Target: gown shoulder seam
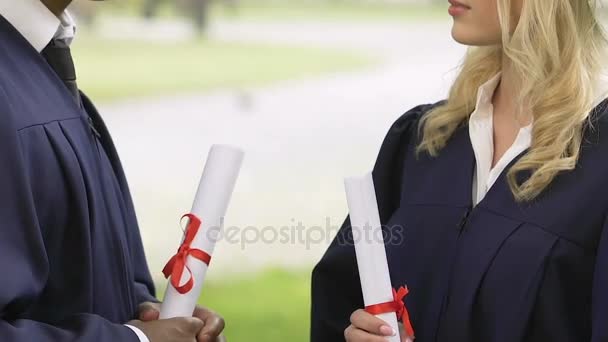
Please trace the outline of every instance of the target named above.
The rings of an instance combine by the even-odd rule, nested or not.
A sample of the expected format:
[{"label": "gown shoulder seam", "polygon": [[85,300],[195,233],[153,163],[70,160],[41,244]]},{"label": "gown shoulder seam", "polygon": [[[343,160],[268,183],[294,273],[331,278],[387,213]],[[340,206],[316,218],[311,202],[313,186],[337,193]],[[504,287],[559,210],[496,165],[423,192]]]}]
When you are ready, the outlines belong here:
[{"label": "gown shoulder seam", "polygon": [[588,246],[576,241],[571,238],[564,235],[536,222],[519,218],[512,217],[483,206],[478,206],[479,208],[487,211],[492,213],[492,214],[500,216],[510,220],[518,221],[523,224],[527,224],[535,227],[559,239],[567,242],[587,252],[595,249],[591,246]]},{"label": "gown shoulder seam", "polygon": [[30,124],[28,125],[17,129],[18,132],[31,128],[39,126],[45,126],[45,125],[57,122],[72,120],[81,118],[80,116],[76,116],[74,117],[70,117],[57,119],[51,120],[45,122],[33,124]]}]

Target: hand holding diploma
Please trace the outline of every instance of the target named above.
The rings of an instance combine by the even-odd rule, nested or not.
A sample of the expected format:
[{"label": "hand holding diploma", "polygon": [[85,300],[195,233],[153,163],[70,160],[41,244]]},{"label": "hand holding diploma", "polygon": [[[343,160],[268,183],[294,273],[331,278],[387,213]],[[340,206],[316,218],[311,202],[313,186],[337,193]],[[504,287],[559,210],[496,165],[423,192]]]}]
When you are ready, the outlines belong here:
[{"label": "hand holding diploma", "polygon": [[196,305],[205,277],[228,204],[233,191],[243,158],[243,153],[239,148],[223,145],[214,145],[211,149],[201,179],[191,212],[183,216],[188,220],[183,239],[177,253],[169,261],[162,272],[170,279],[163,304],[147,302],[139,306],[138,319],[128,323],[143,332],[150,341],[177,342],[193,341],[193,337],[198,342],[221,342],[226,340],[221,334],[224,328],[224,321],[219,315],[208,309]]},{"label": "hand holding diploma", "polygon": [[188,221],[183,240],[177,253],[172,257],[163,271],[170,280],[165,295],[165,300],[162,304],[149,302],[139,304],[138,319],[127,323],[143,331],[150,341],[178,342],[191,341],[195,338],[197,342],[220,342],[225,340],[221,334],[225,325],[223,318],[211,310],[196,305],[215,244],[217,234],[221,228],[222,220],[225,215],[231,195],[233,191],[243,158],[243,152],[238,148],[222,145],[213,145],[210,151],[191,212],[184,216]]},{"label": "hand holding diploma", "polygon": [[[169,342],[178,341],[194,341],[195,337],[197,342],[225,342],[225,338],[221,334],[225,327],[225,323],[222,317],[216,313],[204,307],[197,306],[192,317],[178,318],[159,320],[160,314],[160,303],[145,302],[139,306],[138,321],[133,321],[128,323],[139,328],[143,331],[150,341],[165,341]],[[177,336],[168,337],[173,330]]]},{"label": "hand holding diploma", "polygon": [[379,318],[362,309],[360,309],[352,313],[350,320],[351,324],[345,331],[345,337],[347,342],[370,341],[376,341],[381,342],[392,341],[395,339],[400,342],[413,342],[413,338],[406,333],[403,325],[399,323],[399,331],[397,332],[386,322]]},{"label": "hand holding diploma", "polygon": [[[351,325],[346,329],[345,334],[347,341],[386,341],[386,336],[390,342],[413,341],[414,335],[407,310],[403,301],[408,292],[407,288],[403,287],[397,290],[392,289],[385,248],[384,244],[372,175],[368,174],[360,178],[348,178],[344,181],[350,214],[350,218],[356,255],[364,301],[366,308],[358,310],[351,315]],[[401,333],[398,323],[398,315],[403,322],[405,331]],[[371,229],[371,233],[366,235],[363,228]]]},{"label": "hand holding diploma", "polygon": [[223,145],[214,145],[211,149],[204,169],[191,212],[183,217],[189,219],[184,238],[177,254],[172,257],[163,271],[166,277],[170,279],[160,311],[160,318],[187,317],[192,316],[202,289],[205,277],[215,245],[240,169],[244,154],[239,148]]}]

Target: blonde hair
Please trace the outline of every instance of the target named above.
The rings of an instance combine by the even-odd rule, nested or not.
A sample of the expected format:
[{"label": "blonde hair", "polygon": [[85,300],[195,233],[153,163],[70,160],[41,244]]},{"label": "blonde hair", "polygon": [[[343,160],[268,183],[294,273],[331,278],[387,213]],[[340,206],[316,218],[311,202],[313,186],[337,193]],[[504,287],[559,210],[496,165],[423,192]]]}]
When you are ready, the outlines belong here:
[{"label": "blonde hair", "polygon": [[[461,70],[450,90],[447,101],[424,115],[418,127],[423,137],[417,149],[418,153],[425,151],[434,157],[438,154],[458,127],[466,123],[476,104],[477,89],[502,69],[502,58],[509,58],[519,90],[516,102],[520,111],[527,110],[533,116],[532,142],[529,151],[509,169],[507,175],[510,188],[517,201],[526,201],[534,199],[549,185],[559,172],[571,170],[576,166],[583,137],[583,131],[595,101],[594,89],[602,69],[601,64],[607,45],[604,33],[596,15],[595,0],[525,0],[516,30],[510,29],[510,16],[511,0],[499,0],[498,10],[502,32],[502,45],[469,48],[462,65]],[[527,170],[532,175],[520,185],[517,175]]]}]

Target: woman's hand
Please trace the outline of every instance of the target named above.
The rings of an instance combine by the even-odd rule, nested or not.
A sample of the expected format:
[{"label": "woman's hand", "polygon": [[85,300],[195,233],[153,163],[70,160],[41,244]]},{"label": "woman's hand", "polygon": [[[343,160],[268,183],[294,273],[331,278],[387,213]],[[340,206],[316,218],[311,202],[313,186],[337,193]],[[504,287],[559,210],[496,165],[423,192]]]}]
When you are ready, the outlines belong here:
[{"label": "woman's hand", "polygon": [[[387,341],[386,337],[394,336],[396,333],[387,323],[371,314],[361,309],[359,309],[352,314],[350,319],[351,324],[344,332],[345,338],[347,342],[385,342]],[[406,335],[402,328],[400,334],[402,342],[413,342],[413,338]]]}]

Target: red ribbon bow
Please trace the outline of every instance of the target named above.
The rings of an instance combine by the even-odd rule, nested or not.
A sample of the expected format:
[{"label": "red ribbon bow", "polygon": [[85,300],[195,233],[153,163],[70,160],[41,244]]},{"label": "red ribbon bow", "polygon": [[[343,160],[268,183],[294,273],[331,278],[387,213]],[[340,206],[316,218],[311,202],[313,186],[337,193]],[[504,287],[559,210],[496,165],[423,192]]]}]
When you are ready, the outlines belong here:
[{"label": "red ribbon bow", "polygon": [[[186,294],[194,287],[194,279],[191,271],[186,262],[189,255],[209,265],[212,257],[207,253],[198,249],[191,248],[191,245],[199,230],[202,223],[200,219],[193,214],[186,214],[181,219],[188,218],[189,222],[186,228],[184,240],[179,248],[177,253],[171,258],[164,268],[163,271],[165,278],[171,277],[171,285],[181,294]],[[189,274],[189,279],[185,284],[180,286],[180,282],[185,269]]]},{"label": "red ribbon bow", "polygon": [[392,312],[395,312],[398,318],[404,325],[405,331],[409,337],[415,337],[413,327],[411,323],[409,313],[404,303],[404,299],[409,292],[408,288],[401,286],[397,291],[393,288],[393,294],[394,300],[390,302],[383,303],[372,305],[365,307],[365,311],[371,314],[376,315]]}]

